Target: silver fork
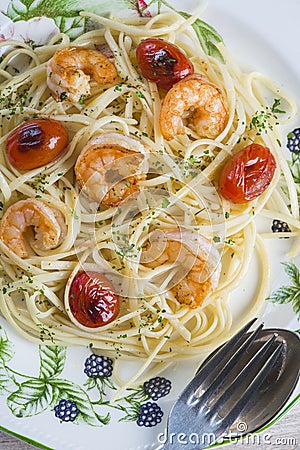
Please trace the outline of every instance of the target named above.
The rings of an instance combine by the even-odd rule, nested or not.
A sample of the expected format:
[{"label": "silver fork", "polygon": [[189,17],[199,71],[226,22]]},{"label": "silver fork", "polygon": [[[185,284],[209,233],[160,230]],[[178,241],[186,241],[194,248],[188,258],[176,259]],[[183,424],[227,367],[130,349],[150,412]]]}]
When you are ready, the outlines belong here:
[{"label": "silver fork", "polygon": [[201,450],[216,442],[231,426],[250,402],[252,396],[265,380],[279,358],[283,347],[283,342],[277,343],[275,334],[257,350],[253,348],[253,344],[263,326],[262,324],[253,332],[248,335],[246,334],[257,319],[254,319],[224,345],[203,365],[172,407],[168,420],[167,437],[163,450]]}]

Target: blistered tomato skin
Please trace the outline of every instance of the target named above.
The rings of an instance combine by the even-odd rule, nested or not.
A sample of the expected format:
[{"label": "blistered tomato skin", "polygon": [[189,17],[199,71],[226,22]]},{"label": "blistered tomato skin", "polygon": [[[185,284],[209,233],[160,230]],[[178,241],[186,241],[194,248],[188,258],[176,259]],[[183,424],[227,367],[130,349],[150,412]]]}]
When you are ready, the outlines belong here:
[{"label": "blistered tomato skin", "polygon": [[268,148],[258,144],[251,144],[238,152],[227,162],[222,171],[219,181],[219,188],[222,196],[233,203],[240,204],[253,200],[262,194],[270,184],[274,175],[276,167],[276,162],[274,157]]},{"label": "blistered tomato skin", "polygon": [[71,285],[69,293],[69,304],[70,310],[75,319],[82,325],[89,328],[95,328],[103,326],[109,323],[115,319],[119,312],[119,300],[112,285],[102,273],[89,271],[91,272],[79,272],[74,278]]},{"label": "blistered tomato skin", "polygon": [[31,119],[23,123],[16,128],[8,135],[6,145],[7,157],[12,166],[19,170],[28,170],[40,167],[50,163],[61,155],[68,145],[68,135],[66,130],[60,122],[50,119]]},{"label": "blistered tomato skin", "polygon": [[136,53],[138,64],[144,77],[149,80],[157,83],[158,86],[166,90],[168,90],[177,82],[194,72],[194,68],[192,63],[178,47],[164,40],[156,38],[148,38],[141,42],[136,49]]}]

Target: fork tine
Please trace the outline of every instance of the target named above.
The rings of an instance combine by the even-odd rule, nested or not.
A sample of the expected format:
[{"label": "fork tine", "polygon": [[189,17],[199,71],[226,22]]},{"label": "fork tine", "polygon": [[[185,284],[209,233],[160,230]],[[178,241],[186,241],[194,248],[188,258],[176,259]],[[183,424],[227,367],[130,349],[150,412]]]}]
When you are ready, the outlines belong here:
[{"label": "fork tine", "polygon": [[[222,368],[218,371],[218,375],[214,379],[212,383],[201,396],[201,402],[205,402],[211,395],[212,392],[215,395],[222,388],[226,381],[226,377],[235,364],[240,358],[243,353],[247,351],[247,350],[257,337],[259,333],[263,327],[262,323],[256,330],[252,332],[249,336],[238,349],[224,364]],[[202,368],[199,369],[202,370]]]},{"label": "fork tine", "polygon": [[234,350],[239,344],[241,340],[257,319],[255,318],[248,323],[236,334],[225,344],[221,347],[209,361],[202,367],[198,373],[194,378],[183,391],[180,397],[188,397],[192,394],[194,394],[195,388],[194,386],[196,385],[200,386],[203,381],[210,375],[213,370],[217,366],[222,362],[224,358],[229,352]]},{"label": "fork tine", "polygon": [[[268,374],[267,368],[272,368],[274,363],[277,361],[277,355],[279,355],[279,350],[281,350],[282,344],[278,345],[272,353],[262,367],[261,366],[264,360],[265,355],[266,355],[276,339],[275,333],[260,349],[250,360],[235,379],[227,389],[222,395],[210,409],[210,413],[213,417],[221,409],[237,389],[239,386],[244,385],[243,381],[246,376],[251,377],[252,380],[247,388],[245,392],[247,392],[250,387],[250,392],[253,392],[253,384],[258,376],[258,380],[254,386],[258,386],[257,382],[260,382],[261,378],[265,379]],[[244,396],[244,393],[237,403],[241,404],[241,400]]]},{"label": "fork tine", "polygon": [[274,351],[269,357],[262,368],[242,395],[239,400],[230,412],[222,421],[222,426],[223,430],[222,434],[226,432],[238,417],[250,401],[253,394],[261,385],[264,381],[276,363],[279,357],[284,344],[285,343],[281,342]]}]

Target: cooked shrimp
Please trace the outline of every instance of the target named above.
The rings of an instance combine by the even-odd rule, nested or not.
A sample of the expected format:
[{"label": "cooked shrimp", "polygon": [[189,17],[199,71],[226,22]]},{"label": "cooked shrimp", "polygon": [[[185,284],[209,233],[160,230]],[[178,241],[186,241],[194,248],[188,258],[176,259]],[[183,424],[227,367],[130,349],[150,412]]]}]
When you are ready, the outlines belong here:
[{"label": "cooked shrimp", "polygon": [[117,71],[115,66],[104,54],[99,51],[81,47],[71,46],[58,51],[54,55],[48,62],[47,67],[47,82],[48,86],[52,92],[55,99],[60,100],[67,99],[72,102],[77,102],[90,95],[90,76],[100,85],[112,83],[117,76]]},{"label": "cooked shrimp", "polygon": [[108,133],[97,136],[89,141],[83,149],[79,156],[75,165],[75,173],[78,184],[87,197],[104,205],[109,206],[115,206],[119,204],[128,197],[140,191],[139,182],[145,178],[146,168],[146,149],[138,140],[118,133]]},{"label": "cooked shrimp", "polygon": [[193,115],[192,120],[197,133],[200,136],[211,138],[217,137],[224,129],[227,122],[228,112],[220,89],[203,76],[198,74],[192,74],[175,84],[167,93],[163,101],[159,119],[161,131],[165,139],[172,140],[176,135],[185,133],[182,117],[185,111],[193,110]]},{"label": "cooked shrimp", "polygon": [[[3,217],[0,226],[0,239],[15,253],[21,258],[26,258],[28,255],[28,247],[38,250],[47,250],[55,248],[61,243],[65,236],[66,232],[66,225],[62,214],[58,209],[48,206],[44,203],[36,199],[27,199],[16,202],[8,208]],[[28,243],[27,243],[23,233],[30,227],[34,227],[34,238],[30,236],[27,237]]]},{"label": "cooked shrimp", "polygon": [[202,304],[205,299],[215,290],[218,284],[221,268],[220,261],[220,256],[214,244],[200,234],[192,231],[181,229],[174,229],[164,233],[158,230],[155,231],[150,238],[141,256],[141,262],[149,267],[154,268],[165,263],[175,263],[177,270],[172,280],[169,288],[179,303],[187,305],[191,308],[196,308]]}]

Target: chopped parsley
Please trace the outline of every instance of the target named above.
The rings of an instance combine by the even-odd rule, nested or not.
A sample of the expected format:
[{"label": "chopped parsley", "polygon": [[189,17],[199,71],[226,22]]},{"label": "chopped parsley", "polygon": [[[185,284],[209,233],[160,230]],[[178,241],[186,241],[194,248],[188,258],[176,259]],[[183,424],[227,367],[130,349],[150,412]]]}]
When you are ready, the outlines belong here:
[{"label": "chopped parsley", "polygon": [[75,220],[78,220],[79,218],[79,217],[76,213],[75,209],[73,207],[72,212],[72,214]]},{"label": "chopped parsley", "polygon": [[162,208],[167,208],[169,206],[170,202],[165,196],[162,200]]},{"label": "chopped parsley", "polygon": [[68,92],[63,92],[61,93],[59,99],[60,97],[60,101],[62,101],[66,100],[68,96],[67,93]]},{"label": "chopped parsley", "polygon": [[280,106],[281,102],[281,100],[279,99],[274,99],[274,100],[273,104],[271,108],[271,112],[274,114],[284,114],[287,112],[278,108]]}]

